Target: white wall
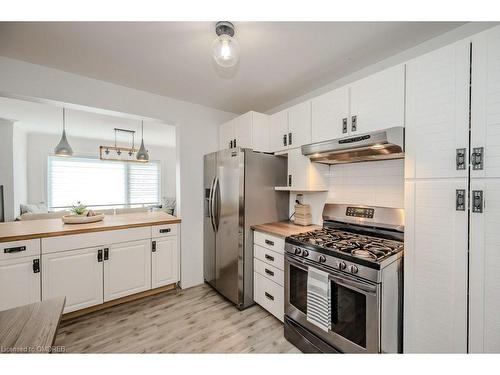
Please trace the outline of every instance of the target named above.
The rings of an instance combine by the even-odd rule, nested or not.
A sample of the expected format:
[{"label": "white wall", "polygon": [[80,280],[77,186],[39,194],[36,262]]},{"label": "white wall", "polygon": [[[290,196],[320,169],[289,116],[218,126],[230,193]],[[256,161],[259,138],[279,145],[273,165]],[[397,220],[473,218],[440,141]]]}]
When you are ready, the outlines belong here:
[{"label": "white wall", "polygon": [[1,143],[0,148],[0,185],[3,185],[4,189],[4,217],[5,221],[9,221],[13,220],[15,216],[14,205],[14,182],[13,159],[13,132],[14,122],[6,119],[0,119],[0,139]]},{"label": "white wall", "polygon": [[66,103],[153,118],[169,124],[177,124],[177,150],[180,164],[176,167],[181,178],[178,181],[178,196],[180,200],[179,215],[182,219],[181,242],[182,249],[181,270],[181,280],[183,288],[203,283],[203,201],[202,192],[203,170],[203,155],[216,150],[218,143],[218,125],[235,117],[235,114],[212,109],[207,107],[124,87],[53,69],[16,60],[0,57],[0,94],[22,98],[36,98],[49,100],[59,104]]},{"label": "white wall", "polygon": [[[27,157],[27,179],[28,183],[27,198],[27,203],[47,203],[47,157],[52,154],[55,146],[59,141],[60,135],[36,133],[27,133],[27,146],[28,150]],[[147,146],[151,160],[157,160],[161,162],[162,166],[161,174],[162,176],[162,197],[172,198],[176,198],[176,152],[175,147],[158,146],[149,144]],[[101,140],[77,137],[73,137],[68,134],[68,139],[74,152],[74,156],[94,157],[99,158],[99,146],[105,144],[110,144],[110,142]]]},{"label": "white wall", "polygon": [[28,202],[28,187],[27,164],[27,134],[19,125],[19,123],[15,123],[13,130],[13,170],[14,192],[13,202],[14,216],[16,217],[20,215],[20,204]]}]

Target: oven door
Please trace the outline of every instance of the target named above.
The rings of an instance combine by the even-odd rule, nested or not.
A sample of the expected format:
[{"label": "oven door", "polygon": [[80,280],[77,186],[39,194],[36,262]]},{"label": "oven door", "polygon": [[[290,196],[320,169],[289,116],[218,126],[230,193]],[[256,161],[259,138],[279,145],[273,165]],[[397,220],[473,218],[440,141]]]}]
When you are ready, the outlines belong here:
[{"label": "oven door", "polygon": [[303,259],[295,257],[290,254],[286,254],[285,263],[285,314],[290,318],[321,338],[338,350],[345,353],[380,353],[380,286],[326,267],[319,268],[329,273],[331,300],[331,328],[328,333],[307,321],[307,283],[308,267],[318,267],[314,264]]}]

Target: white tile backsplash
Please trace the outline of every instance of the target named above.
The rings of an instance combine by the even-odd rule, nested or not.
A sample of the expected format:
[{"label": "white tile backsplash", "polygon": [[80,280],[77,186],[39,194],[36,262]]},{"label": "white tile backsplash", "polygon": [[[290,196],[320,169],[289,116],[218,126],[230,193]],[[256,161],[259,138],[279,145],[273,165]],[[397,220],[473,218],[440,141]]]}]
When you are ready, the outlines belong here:
[{"label": "white tile backsplash", "polygon": [[335,165],[330,167],[329,190],[327,199],[327,203],[337,203],[356,204],[391,207],[404,208],[404,162],[401,158],[396,160],[391,160]]},{"label": "white tile backsplash", "polygon": [[[321,225],[323,208],[325,203],[339,203],[404,208],[404,159],[367,162],[335,165],[330,166],[328,179],[329,183],[329,189],[328,193],[319,192],[315,193],[311,192],[302,194],[302,203],[311,204],[312,223]],[[293,212],[294,204],[297,194],[290,193],[290,213]]]}]

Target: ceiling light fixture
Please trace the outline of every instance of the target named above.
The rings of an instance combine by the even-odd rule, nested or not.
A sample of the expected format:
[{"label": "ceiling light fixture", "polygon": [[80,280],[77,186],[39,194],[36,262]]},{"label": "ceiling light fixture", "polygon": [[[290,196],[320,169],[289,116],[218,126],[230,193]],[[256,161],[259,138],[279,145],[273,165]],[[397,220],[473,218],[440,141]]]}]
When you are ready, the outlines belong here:
[{"label": "ceiling light fixture", "polygon": [[142,130],[141,139],[141,144],[136,156],[137,160],[140,161],[147,162],[149,159],[148,151],[145,149],[143,135],[143,121],[141,121],[141,132]]},{"label": "ceiling light fixture", "polygon": [[233,67],[238,63],[239,57],[239,46],[237,41],[233,37],[235,33],[234,25],[230,22],[224,21],[220,21],[216,23],[215,31],[217,35],[217,37],[212,45],[213,57],[217,64],[225,68]]},{"label": "ceiling light fixture", "polygon": [[63,108],[62,113],[63,130],[61,138],[54,150],[55,155],[60,156],[71,156],[73,155],[73,151],[67,140],[66,134],[65,131],[65,108]]}]

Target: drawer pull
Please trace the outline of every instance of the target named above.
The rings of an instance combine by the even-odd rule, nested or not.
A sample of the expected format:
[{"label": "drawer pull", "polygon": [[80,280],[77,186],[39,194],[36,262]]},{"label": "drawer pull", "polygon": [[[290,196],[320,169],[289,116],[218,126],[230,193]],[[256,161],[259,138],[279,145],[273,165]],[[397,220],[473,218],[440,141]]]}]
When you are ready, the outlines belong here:
[{"label": "drawer pull", "polygon": [[171,228],[167,228],[165,229],[161,229],[160,228],[159,233],[163,234],[164,233],[169,233],[171,230]]},{"label": "drawer pull", "polygon": [[271,276],[274,276],[274,272],[266,268],[265,271],[265,273]]},{"label": "drawer pull", "polygon": [[267,298],[272,301],[274,301],[274,296],[273,296],[267,292],[265,292],[265,294],[266,298]]},{"label": "drawer pull", "polygon": [[274,242],[270,240],[266,239],[265,242],[267,245],[274,246]]},{"label": "drawer pull", "polygon": [[276,259],[272,256],[267,254],[265,254],[265,258],[268,260],[273,261]]},{"label": "drawer pull", "polygon": [[20,247],[4,248],[4,253],[15,253],[19,252],[26,251],[26,246],[18,246]]}]

